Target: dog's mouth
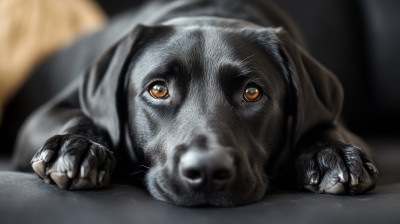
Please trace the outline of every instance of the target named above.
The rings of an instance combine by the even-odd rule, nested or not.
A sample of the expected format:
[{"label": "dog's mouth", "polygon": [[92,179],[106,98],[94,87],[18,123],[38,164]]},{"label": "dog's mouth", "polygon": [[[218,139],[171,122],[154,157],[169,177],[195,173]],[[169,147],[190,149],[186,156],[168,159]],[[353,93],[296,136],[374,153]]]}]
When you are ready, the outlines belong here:
[{"label": "dog's mouth", "polygon": [[265,181],[258,181],[256,175],[249,175],[245,178],[238,176],[228,184],[222,188],[208,187],[193,188],[193,187],[179,179],[179,177],[176,172],[171,172],[167,169],[155,168],[151,168],[145,178],[146,186],[150,194],[157,199],[163,201],[179,206],[196,207],[230,207],[247,204],[260,200],[264,195],[266,188]]},{"label": "dog's mouth", "polygon": [[193,190],[189,187],[184,185],[176,180],[176,178],[171,178],[167,175],[158,175],[156,171],[150,171],[146,176],[146,184],[147,188],[152,196],[160,200],[177,205],[181,206],[196,207],[230,207],[234,206],[234,202],[232,200],[232,196],[229,189],[225,189],[224,191],[216,191],[216,192],[204,190],[205,191],[197,191]]}]

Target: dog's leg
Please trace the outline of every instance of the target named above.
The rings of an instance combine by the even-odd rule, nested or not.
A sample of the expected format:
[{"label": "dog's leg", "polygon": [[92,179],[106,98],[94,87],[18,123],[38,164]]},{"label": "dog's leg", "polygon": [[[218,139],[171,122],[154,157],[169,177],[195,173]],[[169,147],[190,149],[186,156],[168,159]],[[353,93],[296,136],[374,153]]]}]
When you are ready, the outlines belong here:
[{"label": "dog's leg", "polygon": [[358,138],[341,126],[336,126],[318,131],[301,143],[300,152],[296,160],[296,166],[299,186],[316,193],[337,194],[356,194],[365,192],[375,187],[378,171],[373,161],[370,156],[366,145]]},{"label": "dog's leg", "polygon": [[49,138],[34,156],[31,161],[32,167],[35,172],[48,183],[56,183],[60,188],[73,190],[82,189],[96,188],[105,186],[109,183],[111,175],[115,167],[115,157],[108,144],[106,135],[99,130],[92,121],[81,113],[78,113],[66,123],[59,134]]}]

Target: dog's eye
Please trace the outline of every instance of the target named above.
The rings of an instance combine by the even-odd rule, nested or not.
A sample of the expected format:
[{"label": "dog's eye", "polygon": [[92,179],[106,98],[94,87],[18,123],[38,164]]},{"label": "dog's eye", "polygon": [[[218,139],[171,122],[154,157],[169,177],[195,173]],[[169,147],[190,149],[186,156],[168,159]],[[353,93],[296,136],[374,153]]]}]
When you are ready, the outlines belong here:
[{"label": "dog's eye", "polygon": [[254,102],[260,99],[261,95],[261,93],[259,89],[257,87],[253,86],[247,86],[245,90],[243,96],[246,101],[250,102]]},{"label": "dog's eye", "polygon": [[151,95],[155,98],[160,98],[158,99],[165,98],[168,96],[168,88],[166,84],[164,83],[157,82],[157,83],[151,85],[149,91]]}]

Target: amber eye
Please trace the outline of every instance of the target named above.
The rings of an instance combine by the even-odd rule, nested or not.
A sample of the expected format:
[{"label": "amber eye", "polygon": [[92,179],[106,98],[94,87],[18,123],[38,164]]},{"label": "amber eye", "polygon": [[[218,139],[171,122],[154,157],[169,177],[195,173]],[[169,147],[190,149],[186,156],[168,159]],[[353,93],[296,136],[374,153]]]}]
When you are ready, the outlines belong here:
[{"label": "amber eye", "polygon": [[155,98],[159,98],[159,99],[167,97],[168,93],[168,89],[165,83],[162,83],[158,82],[152,85],[151,86],[149,90],[150,94]]},{"label": "amber eye", "polygon": [[254,102],[260,99],[261,95],[261,94],[260,90],[256,87],[252,86],[248,87],[247,87],[243,95],[245,100],[249,102]]}]

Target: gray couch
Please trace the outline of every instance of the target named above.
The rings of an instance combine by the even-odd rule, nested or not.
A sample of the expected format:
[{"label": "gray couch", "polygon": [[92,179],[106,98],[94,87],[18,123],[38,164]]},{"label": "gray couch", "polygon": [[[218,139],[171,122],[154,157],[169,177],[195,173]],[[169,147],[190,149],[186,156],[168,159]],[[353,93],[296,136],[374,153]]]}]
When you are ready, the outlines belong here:
[{"label": "gray couch", "polygon": [[[362,0],[357,1],[339,0],[304,0],[300,2],[293,0],[276,1],[293,19],[303,33],[305,41],[311,54],[336,73],[345,87],[346,99],[343,116],[350,129],[362,135],[372,147],[377,161],[380,177],[376,188],[364,195],[354,196],[340,196],[316,195],[308,192],[285,190],[268,192],[263,200],[255,204],[234,208],[190,208],[178,207],[155,200],[144,190],[129,183],[113,183],[109,188],[93,191],[64,191],[53,185],[48,185],[31,173],[27,173],[12,171],[10,158],[16,131],[28,114],[50,97],[45,95],[40,96],[40,88],[46,88],[55,92],[63,87],[40,82],[44,77],[55,78],[50,75],[61,69],[69,69],[73,74],[87,66],[92,55],[86,55],[77,49],[92,44],[89,37],[82,39],[70,47],[55,55],[38,67],[32,76],[8,106],[3,124],[0,128],[0,141],[2,145],[0,149],[0,223],[171,223],[342,223],[400,223],[400,87],[400,67],[398,63],[400,56],[400,13],[400,3],[396,0]],[[98,1],[111,16],[142,1],[106,1]],[[72,68],[62,63],[66,58],[74,58],[81,62]],[[112,24],[108,29],[122,30],[118,24]],[[68,83],[74,77],[61,77]],[[91,51],[94,55],[99,52]]]}]

